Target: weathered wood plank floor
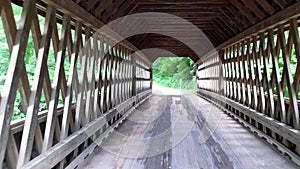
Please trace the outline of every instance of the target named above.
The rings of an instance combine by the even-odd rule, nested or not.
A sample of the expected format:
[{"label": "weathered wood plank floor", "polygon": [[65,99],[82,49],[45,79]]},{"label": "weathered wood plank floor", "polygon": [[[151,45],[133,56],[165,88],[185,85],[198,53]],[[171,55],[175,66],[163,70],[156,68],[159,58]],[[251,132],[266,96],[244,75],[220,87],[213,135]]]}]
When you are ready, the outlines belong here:
[{"label": "weathered wood plank floor", "polygon": [[[154,95],[142,104],[117,128],[116,132],[125,135],[127,139],[118,140],[118,147],[114,150],[110,150],[101,146],[96,149],[93,154],[86,159],[78,168],[104,169],[167,169],[173,168],[177,169],[181,169],[236,168],[249,168],[253,169],[264,168],[281,169],[298,168],[290,160],[264,141],[253,134],[247,129],[217,108],[208,102],[194,95],[188,97],[191,99],[185,100],[190,102],[189,106],[195,106],[198,111],[194,117],[194,124],[182,141],[170,150],[148,158],[146,152],[151,155],[152,149],[162,146],[154,145],[151,141],[137,142],[134,138],[152,138],[162,133],[173,125],[178,118],[180,114],[191,114],[190,107],[183,106],[184,100],[179,96],[164,96]],[[215,124],[218,124],[214,133],[203,144],[199,139],[203,133],[203,122],[207,121],[209,123],[209,113],[214,113],[219,115],[215,119],[218,123],[207,124],[213,132]],[[116,144],[114,136],[107,138],[104,144],[110,142]],[[168,144],[174,140],[171,138],[163,140],[163,144]],[[138,158],[132,158],[136,152]],[[178,131],[170,130],[174,134]],[[144,157],[138,156],[143,153]]]}]

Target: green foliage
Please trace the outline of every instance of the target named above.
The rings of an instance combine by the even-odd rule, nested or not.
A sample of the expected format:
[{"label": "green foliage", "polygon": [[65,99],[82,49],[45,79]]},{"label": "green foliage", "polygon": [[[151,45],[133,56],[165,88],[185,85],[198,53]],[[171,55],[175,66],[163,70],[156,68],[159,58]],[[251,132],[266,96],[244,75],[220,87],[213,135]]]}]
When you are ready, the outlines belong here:
[{"label": "green foliage", "polygon": [[[10,58],[9,48],[6,39],[5,31],[2,23],[1,16],[0,18],[0,66],[0,90],[2,90],[4,84],[6,79],[6,74],[9,66]],[[32,86],[36,65],[36,53],[31,32],[30,32],[26,49],[24,62],[26,70],[28,77],[30,87]],[[25,116],[24,108],[22,104],[22,99],[19,90],[17,90],[16,95],[12,120],[15,120],[26,117]],[[47,63],[50,79],[51,83],[53,80],[56,63],[54,51],[52,43],[51,42]],[[16,22],[17,24],[22,14],[22,8],[16,5],[12,4],[12,8]],[[42,92],[40,103],[39,110],[45,110],[47,107],[44,92]],[[69,70],[70,64],[68,56],[66,56],[64,67],[66,77],[68,77]],[[38,16],[39,20],[42,33],[43,31],[43,25],[45,21],[44,17]],[[60,33],[62,29],[62,26],[58,24],[57,28]],[[63,103],[62,97],[60,95],[59,100],[59,105]]]},{"label": "green foliage", "polygon": [[173,88],[188,89],[195,89],[195,66],[194,62],[190,59],[186,57],[159,57],[153,64],[153,81],[161,85]]}]

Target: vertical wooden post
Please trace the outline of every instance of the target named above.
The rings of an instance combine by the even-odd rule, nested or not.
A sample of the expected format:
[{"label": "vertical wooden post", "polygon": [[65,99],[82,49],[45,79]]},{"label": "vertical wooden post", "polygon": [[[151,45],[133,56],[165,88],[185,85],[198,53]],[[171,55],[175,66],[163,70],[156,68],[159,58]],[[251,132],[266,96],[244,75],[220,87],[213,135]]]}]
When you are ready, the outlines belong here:
[{"label": "vertical wooden post", "polygon": [[152,89],[152,84],[153,86],[152,82],[153,84],[153,74],[152,70],[153,72],[152,68],[152,64],[149,69],[150,75],[150,89]]},{"label": "vertical wooden post", "polygon": [[132,96],[136,96],[137,92],[136,87],[136,80],[137,82],[136,73],[136,54],[131,55],[132,59],[131,58],[132,70]]},{"label": "vertical wooden post", "polygon": [[196,91],[198,94],[199,84],[198,85],[199,82],[199,78],[198,80],[199,76],[198,73],[199,75],[198,69],[199,65],[200,64],[196,63],[196,68],[195,66],[196,71],[195,69],[196,74],[195,79],[196,77]]},{"label": "vertical wooden post", "polygon": [[221,50],[219,51],[218,52],[218,56],[217,56],[219,60],[218,59],[219,65],[219,70],[218,68],[219,72],[218,87],[218,93],[222,95],[224,95],[224,85],[223,72],[223,68],[222,66],[224,62],[224,52],[225,51]]}]

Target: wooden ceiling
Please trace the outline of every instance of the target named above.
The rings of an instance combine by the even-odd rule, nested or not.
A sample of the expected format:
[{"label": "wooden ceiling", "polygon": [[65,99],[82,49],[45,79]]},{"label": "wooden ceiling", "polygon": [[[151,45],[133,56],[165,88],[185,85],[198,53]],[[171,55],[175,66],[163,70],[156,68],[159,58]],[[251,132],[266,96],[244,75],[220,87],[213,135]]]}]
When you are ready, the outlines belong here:
[{"label": "wooden ceiling", "polygon": [[[75,2],[87,11],[101,20],[101,21],[106,24],[125,15],[147,12],[161,12],[171,14],[185,19],[195,25],[205,33],[208,38],[215,47],[219,45],[259,22],[283,9],[297,2],[297,0],[72,0]],[[167,50],[178,56],[189,56],[195,61],[201,57],[184,44],[173,38],[167,36],[156,34],[140,34],[128,38],[128,40],[139,49],[156,48]],[[184,23],[173,22],[176,26],[170,31],[174,32],[179,31],[186,30]],[[153,61],[157,56],[152,56],[149,59]]]}]

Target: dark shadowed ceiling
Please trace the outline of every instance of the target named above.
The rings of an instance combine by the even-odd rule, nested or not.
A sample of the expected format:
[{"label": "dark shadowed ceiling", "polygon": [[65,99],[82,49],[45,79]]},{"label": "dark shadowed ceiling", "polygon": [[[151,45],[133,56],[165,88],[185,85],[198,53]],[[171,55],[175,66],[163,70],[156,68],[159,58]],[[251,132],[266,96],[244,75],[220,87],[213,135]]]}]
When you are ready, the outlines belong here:
[{"label": "dark shadowed ceiling", "polygon": [[[202,30],[214,46],[218,46],[219,45],[245,30],[275,13],[291,5],[297,1],[295,0],[72,0],[83,8],[106,24],[125,15],[147,12],[162,12],[178,16],[187,20]],[[191,50],[188,46],[177,40],[168,36],[148,33],[146,34],[141,34],[129,37],[128,40],[139,49],[155,48],[159,48],[167,50],[178,56],[189,56],[194,60],[198,60],[199,56]],[[174,22],[174,26],[171,31],[176,32],[184,29],[184,23]],[[139,26],[137,22],[137,27]]]}]

